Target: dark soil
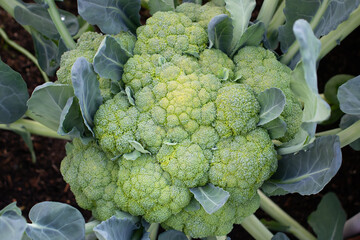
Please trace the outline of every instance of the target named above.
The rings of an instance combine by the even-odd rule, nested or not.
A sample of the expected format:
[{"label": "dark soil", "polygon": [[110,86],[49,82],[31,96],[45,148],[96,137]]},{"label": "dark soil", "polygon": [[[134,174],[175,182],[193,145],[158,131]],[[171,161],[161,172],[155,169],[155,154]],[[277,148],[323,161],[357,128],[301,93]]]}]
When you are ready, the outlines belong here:
[{"label": "dark soil", "polygon": [[[12,132],[0,130],[0,209],[12,202],[16,201],[18,206],[23,210],[23,215],[27,216],[30,208],[38,202],[47,201],[56,201],[70,204],[80,209],[88,220],[90,213],[78,207],[68,185],[64,182],[59,170],[60,164],[65,155],[65,141],[36,136],[32,137],[37,158],[37,162],[33,164],[28,150],[21,137]],[[348,218],[360,212],[360,193],[359,189],[360,177],[360,154],[347,146],[343,150],[343,163],[341,169],[320,194],[309,196],[302,196],[295,194],[271,198],[286,211],[308,229],[307,218],[316,208],[322,196],[328,192],[335,192],[340,200]],[[319,87],[321,92],[325,82],[334,75],[344,73],[356,76],[360,74],[359,62],[360,56],[360,29],[357,29],[335,49],[321,61],[318,69]],[[22,75],[28,86],[30,94],[37,85],[42,84],[43,80],[36,66],[28,59],[7,45],[0,38],[0,55],[2,60]],[[10,38],[33,53],[33,47],[30,35],[6,13],[0,8],[0,27],[6,31]],[[252,239],[240,226],[236,226],[230,235],[231,239]],[[67,4],[71,1],[64,1],[63,8],[75,12],[74,4]],[[260,210],[255,214],[260,217],[267,217]],[[322,130],[329,127],[320,126]]]}]

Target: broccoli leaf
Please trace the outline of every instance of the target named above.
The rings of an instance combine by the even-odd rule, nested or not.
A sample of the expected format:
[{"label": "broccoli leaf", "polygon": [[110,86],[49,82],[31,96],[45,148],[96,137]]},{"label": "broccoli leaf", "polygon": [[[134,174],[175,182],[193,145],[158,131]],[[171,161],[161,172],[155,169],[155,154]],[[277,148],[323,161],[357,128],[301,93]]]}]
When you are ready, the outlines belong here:
[{"label": "broccoli leaf", "polygon": [[158,236],[158,240],[188,240],[187,236],[182,232],[174,230],[169,230],[162,233]]},{"label": "broccoli leaf", "polygon": [[258,125],[263,125],[279,117],[283,110],[286,102],[286,98],[284,94],[280,89],[276,88],[269,88],[262,92],[258,95],[257,99],[261,107],[260,114],[259,113],[260,119]]},{"label": "broccoli leaf", "polygon": [[228,192],[219,187],[216,187],[212,184],[210,183],[203,187],[193,188],[189,189],[194,195],[195,198],[201,205],[207,213],[211,214],[215,212],[221,208],[226,202],[228,199],[230,195]]},{"label": "broccoli leaf", "polygon": [[298,64],[293,72],[294,79],[291,83],[291,88],[301,101],[304,102],[303,118],[303,122],[320,122],[326,120],[330,115],[330,107],[321,97],[318,93],[316,69],[316,61],[320,51],[320,42],[314,35],[309,24],[304,20],[297,20],[294,25],[294,32],[300,45],[300,50],[303,61]]},{"label": "broccoli leaf", "polygon": [[14,122],[23,116],[27,109],[26,102],[29,97],[26,84],[19,73],[16,72],[3,62],[2,62],[0,58],[0,123],[8,124]]},{"label": "broccoli leaf", "polygon": [[13,211],[20,216],[22,215],[21,209],[19,207],[18,208],[16,204],[17,204],[16,202],[13,202],[7,205],[7,206],[0,210],[0,216],[4,214],[5,212],[9,211]]},{"label": "broccoli leaf", "polygon": [[78,98],[81,111],[85,124],[92,133],[93,122],[94,116],[97,110],[102,103],[102,98],[99,87],[99,83],[97,79],[97,75],[94,71],[92,65],[83,57],[79,57],[75,62],[71,70],[71,75],[75,96]]},{"label": "broccoli leaf", "polygon": [[265,124],[263,127],[265,127],[268,131],[271,138],[272,139],[277,139],[285,135],[287,129],[287,125],[283,120],[279,118],[275,118],[275,119]]},{"label": "broccoli leaf", "polygon": [[176,7],[175,2],[174,0],[150,0],[149,3],[150,14],[152,15],[157,12],[160,11],[164,12],[169,11],[174,11]]},{"label": "broccoli leaf", "polygon": [[360,116],[360,76],[358,76],[354,78],[346,82],[346,83],[339,87],[337,96],[340,103],[340,109],[345,113],[352,115]]},{"label": "broccoli leaf", "polygon": [[31,118],[37,121],[55,131],[57,131],[59,127],[61,114],[66,104],[68,99],[74,95],[73,88],[69,85],[57,84],[50,82],[36,87],[27,103],[29,109],[28,114]]},{"label": "broccoli leaf", "polygon": [[111,218],[105,221],[98,225],[93,229],[96,235],[99,240],[126,240],[131,239],[132,235],[133,235],[135,230],[139,229],[139,226],[134,224],[131,220],[124,218],[126,219],[121,219],[117,218],[113,215]]},{"label": "broccoli leaf", "polygon": [[220,14],[220,15],[213,17],[209,23],[208,26],[209,48],[215,47],[215,48],[219,49],[224,52],[227,52],[227,50],[231,43],[233,32],[233,27],[231,23],[231,19],[225,14]]},{"label": "broccoli leaf", "polygon": [[275,234],[271,239],[272,240],[289,240],[291,239],[287,237],[287,235],[281,232],[279,232]]},{"label": "broccoli leaf", "polygon": [[[347,129],[345,128],[349,127],[356,122],[360,120],[360,116],[357,116],[345,114],[341,119],[340,124],[340,128],[343,129]],[[360,139],[357,139],[357,140],[349,144],[354,150],[359,151],[360,151]]]},{"label": "broccoli leaf", "polygon": [[29,213],[29,217],[33,224],[28,224],[28,227],[26,228],[26,232],[31,239],[66,239],[70,240],[81,239],[85,238],[85,221],[83,217],[79,211],[75,208],[69,205],[61,203],[55,202],[50,202],[46,201],[37,204],[32,207]]},{"label": "broccoli leaf", "polygon": [[70,97],[67,102],[61,114],[59,127],[57,131],[58,134],[64,136],[64,135],[68,135],[74,138],[77,137],[81,138],[82,142],[86,145],[92,138],[91,134],[86,126],[82,117],[82,116],[79,104],[78,99],[74,97]]},{"label": "broccoli leaf", "polygon": [[135,149],[136,150],[140,152],[140,153],[149,154],[151,153],[143,148],[145,147],[143,147],[139,142],[132,140],[134,141],[129,141],[129,142]]},{"label": "broccoli leaf", "polygon": [[135,104],[134,94],[132,90],[128,85],[125,89],[125,92],[127,96],[129,103],[134,106]]},{"label": "broccoli leaf", "polygon": [[101,77],[117,81],[121,80],[121,77],[123,73],[123,69],[124,65],[130,57],[128,53],[114,37],[107,35],[103,40],[100,45],[98,50],[95,55],[93,63],[95,72],[97,72]]},{"label": "broccoli leaf", "polygon": [[201,206],[200,205],[198,201],[194,198],[192,198],[190,202],[184,209],[184,210],[188,212],[195,211],[199,210]]},{"label": "broccoli leaf", "polygon": [[228,53],[229,56],[233,56],[240,46],[240,40],[243,34],[247,28],[248,27],[252,12],[254,9],[256,5],[256,1],[254,0],[245,0],[241,1],[235,0],[225,0],[226,6],[225,4],[226,9],[230,14],[232,22],[233,27],[233,31],[231,44]]},{"label": "broccoli leaf", "polygon": [[[14,12],[14,16],[17,22],[18,22],[22,25],[28,25],[32,27],[42,34],[51,39],[59,39],[60,35],[47,10],[44,5],[38,4],[26,4],[21,2],[23,6],[19,6],[15,7]],[[72,14],[66,11],[59,9],[59,13],[62,20],[72,36],[73,36],[78,32],[79,28],[79,24],[77,18]]]},{"label": "broccoli leaf", "polygon": [[16,211],[12,210],[8,210],[1,214],[0,215],[0,231],[1,239],[7,240],[18,239],[22,239],[22,237],[25,231],[26,227],[26,222],[25,218],[18,214]]},{"label": "broccoli leaf", "polygon": [[14,130],[13,131],[22,137],[22,138],[29,150],[31,155],[32,161],[34,163],[36,163],[36,156],[32,141],[30,132],[24,127],[22,126],[20,129]]},{"label": "broccoli leaf", "polygon": [[260,44],[264,38],[265,31],[266,31],[264,23],[260,22],[258,22],[248,27],[245,31],[241,37],[239,41],[239,48],[241,48],[243,46],[256,46],[260,45]]},{"label": "broccoli leaf", "polygon": [[311,227],[312,227],[317,236],[319,240],[336,239],[343,239],[343,232],[346,219],[346,214],[342,207],[340,202],[334,193],[331,192],[324,195],[316,210],[309,215],[308,222]]},{"label": "broccoli leaf", "polygon": [[327,136],[318,138],[309,146],[307,150],[303,150],[295,154],[284,155],[278,162],[278,169],[268,182],[274,185],[278,188],[282,189],[290,193],[299,193],[302,195],[306,195],[315,194],[322,190],[323,188],[335,175],[339,169],[341,164],[341,151],[339,137],[337,136]]},{"label": "broccoli leaf", "polygon": [[[123,156],[126,160],[130,160],[134,161],[135,160],[141,156],[141,152],[140,152],[136,150],[132,151],[134,152],[124,154]],[[116,158],[114,160],[118,158],[116,156]]]},{"label": "broccoli leaf", "polygon": [[138,26],[140,26],[140,16],[139,12],[141,7],[141,0],[134,0],[130,1],[126,0],[78,0],[78,11],[81,16],[89,23],[94,25],[98,25],[102,32],[109,34],[117,34],[121,31],[130,31],[135,34]]}]

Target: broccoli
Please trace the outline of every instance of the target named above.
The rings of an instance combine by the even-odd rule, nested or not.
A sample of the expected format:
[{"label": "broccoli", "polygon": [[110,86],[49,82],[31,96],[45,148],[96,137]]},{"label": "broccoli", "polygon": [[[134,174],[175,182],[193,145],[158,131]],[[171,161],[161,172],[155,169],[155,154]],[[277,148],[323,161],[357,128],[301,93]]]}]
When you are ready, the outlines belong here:
[{"label": "broccoli", "polygon": [[[125,88],[129,88],[133,91],[134,104],[122,91],[111,97],[99,107],[94,118],[94,128],[95,140],[85,146],[78,138],[67,145],[67,155],[61,165],[61,172],[73,191],[80,206],[93,211],[94,216],[101,220],[109,219],[116,211],[124,211],[136,216],[141,216],[150,223],[161,223],[163,227],[179,230],[195,238],[226,234],[231,231],[233,224],[237,224],[259,208],[258,188],[277,170],[277,152],[266,128],[258,125],[261,106],[256,97],[264,90],[273,87],[281,89],[286,97],[286,106],[280,117],[287,124],[288,130],[279,141],[287,141],[293,138],[300,128],[302,113],[301,105],[290,90],[291,70],[277,61],[274,54],[261,47],[244,47],[232,59],[218,49],[206,49],[208,42],[205,26],[213,15],[197,14],[213,8],[214,14],[225,13],[224,7],[206,5],[202,7],[187,3],[178,7],[176,12],[158,12],[148,19],[146,25],[138,28],[134,54],[125,64],[122,79]],[[211,184],[230,193],[230,197],[220,209],[210,215],[201,205],[198,209],[188,209],[195,199],[190,189],[204,186]],[[80,38],[77,49],[70,52],[64,58],[58,74],[65,81],[74,55],[78,54],[91,59],[103,36],[90,33]],[[77,53],[83,45],[89,46]]]}]

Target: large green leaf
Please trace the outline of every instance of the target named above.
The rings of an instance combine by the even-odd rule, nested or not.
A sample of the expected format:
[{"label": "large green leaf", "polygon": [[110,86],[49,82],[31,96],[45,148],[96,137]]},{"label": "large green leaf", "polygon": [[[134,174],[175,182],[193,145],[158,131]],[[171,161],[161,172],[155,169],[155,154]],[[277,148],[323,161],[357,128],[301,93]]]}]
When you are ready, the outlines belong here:
[{"label": "large green leaf", "polygon": [[49,202],[45,201],[37,204],[32,207],[29,213],[29,219],[33,222],[26,227],[26,232],[29,237],[33,239],[53,239],[76,240],[85,238],[85,221],[83,217],[79,211],[75,208],[69,205],[61,203],[55,202]]},{"label": "large green leaf", "polygon": [[158,11],[163,11],[161,12],[170,11],[174,11],[176,6],[175,4],[175,0],[150,0],[149,3],[150,14],[152,15]]},{"label": "large green leaf", "polygon": [[1,215],[0,216],[0,238],[3,240],[14,240],[21,239],[23,235],[26,228],[26,220],[20,215],[18,215],[15,211],[9,210],[11,211],[7,211]]},{"label": "large green leaf", "polygon": [[135,34],[136,32],[136,28],[140,26],[140,16],[139,12],[141,7],[141,0],[134,0],[130,1],[126,0],[78,0],[78,9],[79,13],[85,20],[91,24],[99,26],[102,32],[109,34],[117,34],[121,31],[127,31],[129,30]]},{"label": "large green leaf", "polygon": [[208,25],[209,49],[210,48],[214,47],[221,50],[224,52],[227,52],[229,46],[230,46],[232,38],[233,32],[233,27],[231,21],[231,20],[226,14],[222,14],[212,18]]},{"label": "large green leaf", "polygon": [[343,239],[343,232],[344,226],[346,219],[346,214],[342,207],[340,202],[334,193],[327,193],[322,199],[317,208],[317,210],[311,213],[308,219],[308,222],[313,229],[317,236],[317,240],[330,240]]},{"label": "large green leaf", "polygon": [[96,235],[99,240],[127,240],[132,239],[132,237],[134,233],[138,228],[139,230],[139,226],[135,224],[130,220],[125,218],[126,219],[121,219],[117,218],[113,215],[111,218],[105,221],[98,225],[93,229]]},{"label": "large green leaf", "polygon": [[3,62],[2,62],[0,58],[0,123],[8,124],[14,122],[23,116],[27,109],[26,102],[29,97],[26,84],[19,73],[16,72]]},{"label": "large green leaf", "polygon": [[61,114],[66,104],[68,99],[74,95],[73,88],[69,85],[57,84],[50,82],[36,87],[27,103],[29,109],[28,114],[30,117],[53,130],[57,131],[59,127],[60,119]]},{"label": "large green leaf", "polygon": [[225,204],[228,199],[230,195],[229,193],[221,188],[217,187],[210,183],[203,187],[193,188],[189,189],[194,195],[195,198],[201,205],[208,214],[212,214],[218,210]]},{"label": "large green leaf", "polygon": [[339,87],[338,92],[338,99],[340,103],[340,108],[343,112],[351,115],[360,116],[360,76],[358,76],[354,78],[346,82],[346,83]]},{"label": "large green leaf", "polygon": [[[341,129],[345,129],[349,127],[356,122],[360,120],[360,115],[358,116],[351,115],[347,114],[345,114],[341,119],[341,120],[339,125]],[[353,142],[349,144],[354,150],[359,151],[360,151],[360,139],[358,139]]]},{"label": "large green leaf", "polygon": [[187,236],[182,232],[174,230],[169,230],[164,232],[159,235],[158,240],[188,240]]},{"label": "large green leaf", "polygon": [[261,108],[259,116],[260,116],[260,120],[258,124],[259,125],[263,125],[279,117],[283,110],[286,102],[286,98],[284,94],[280,89],[276,88],[270,88],[262,92],[258,95],[257,99],[260,104]]}]

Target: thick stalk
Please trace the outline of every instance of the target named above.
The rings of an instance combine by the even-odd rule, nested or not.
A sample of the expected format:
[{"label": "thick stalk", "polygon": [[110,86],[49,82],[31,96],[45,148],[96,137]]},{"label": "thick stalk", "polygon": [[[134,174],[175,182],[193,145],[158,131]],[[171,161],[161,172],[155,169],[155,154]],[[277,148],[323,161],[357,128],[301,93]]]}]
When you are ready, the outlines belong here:
[{"label": "thick stalk", "polygon": [[99,223],[100,225],[100,221],[95,220],[90,222],[89,222],[85,224],[85,235],[87,235],[93,232],[93,228],[97,226]]},{"label": "thick stalk", "polygon": [[319,57],[319,59],[323,58],[326,55],[334,48],[353,31],[358,27],[360,26],[360,5],[356,10],[352,12],[347,20],[339,25],[336,29],[320,39],[321,43],[321,49]]},{"label": "thick stalk", "polygon": [[288,227],[287,231],[291,233],[299,239],[302,240],[316,240],[316,238],[296,221],[278,206],[270,199],[266,196],[260,191],[258,189],[258,193],[260,197],[260,208],[266,212],[268,214],[274,219],[283,225]]},{"label": "thick stalk", "polygon": [[13,17],[14,17],[14,10],[16,6],[17,6],[21,7],[22,5],[22,4],[14,0],[0,0],[0,6]]},{"label": "thick stalk", "polygon": [[20,119],[10,124],[0,124],[0,129],[9,130],[18,130],[23,131],[24,129],[33,134],[47,137],[60,139],[67,140],[71,140],[70,137],[66,136],[61,136],[51,129],[50,129],[43,125],[35,121],[26,119]]},{"label": "thick stalk", "polygon": [[76,45],[74,41],[64,23],[61,19],[59,12],[55,3],[54,0],[45,0],[45,1],[49,6],[48,10],[49,14],[55,25],[65,44],[68,49],[74,49]]},{"label": "thick stalk", "polygon": [[241,224],[242,226],[254,239],[259,240],[268,240],[272,239],[273,235],[261,222],[254,214],[251,215],[245,218]]},{"label": "thick stalk", "polygon": [[149,240],[156,240],[157,238],[159,228],[159,224],[157,223],[152,223],[149,228],[148,231],[149,232],[150,232],[149,238],[151,239]]},{"label": "thick stalk", "polygon": [[360,119],[349,127],[343,130],[336,134],[339,136],[340,140],[340,144],[341,148],[346,146],[351,143],[360,138]]},{"label": "thick stalk", "polygon": [[9,39],[9,38],[3,29],[0,28],[0,37],[2,37],[7,44],[24,55],[28,58],[36,65],[44,79],[45,82],[49,82],[49,79],[45,72],[42,70],[35,56],[33,55],[27,50],[19,45],[15,42]]},{"label": "thick stalk", "polygon": [[285,7],[285,0],[282,0],[282,1],[272,18],[269,24],[267,32],[271,34],[273,31],[277,31],[278,28],[284,23],[286,19],[283,11]]},{"label": "thick stalk", "polygon": [[258,20],[264,23],[266,28],[267,28],[273,16],[279,1],[280,0],[264,0],[259,13],[257,19]]},{"label": "thick stalk", "polygon": [[324,136],[335,135],[342,131],[341,128],[337,128],[333,129],[321,132],[316,133],[315,136],[318,137]]}]

